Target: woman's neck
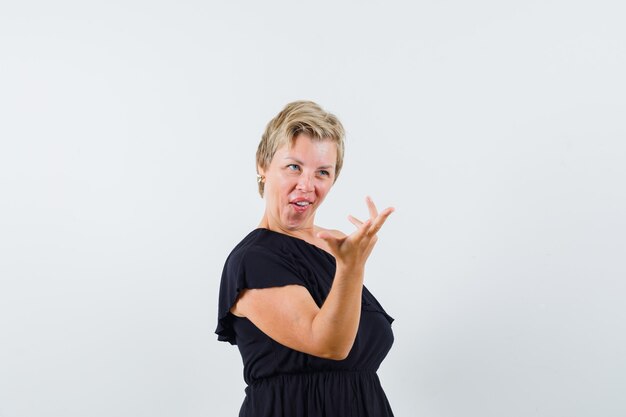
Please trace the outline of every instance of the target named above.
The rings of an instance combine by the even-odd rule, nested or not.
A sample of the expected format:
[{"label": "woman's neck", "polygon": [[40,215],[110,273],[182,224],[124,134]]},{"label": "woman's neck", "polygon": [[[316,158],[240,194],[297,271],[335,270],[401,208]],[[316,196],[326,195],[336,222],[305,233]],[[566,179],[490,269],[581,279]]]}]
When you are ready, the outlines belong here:
[{"label": "woman's neck", "polygon": [[258,227],[295,237],[306,241],[312,244],[314,244],[318,242],[317,234],[320,229],[311,222],[311,225],[301,227],[292,229],[283,227],[277,222],[272,221],[267,215],[264,215],[261,220]]}]

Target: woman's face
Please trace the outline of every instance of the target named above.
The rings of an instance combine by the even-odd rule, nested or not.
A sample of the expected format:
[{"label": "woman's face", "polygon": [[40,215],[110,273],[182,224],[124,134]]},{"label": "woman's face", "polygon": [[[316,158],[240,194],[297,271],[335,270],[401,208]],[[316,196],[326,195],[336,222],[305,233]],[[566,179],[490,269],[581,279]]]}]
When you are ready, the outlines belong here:
[{"label": "woman's face", "polygon": [[308,135],[300,134],[295,138],[291,147],[287,144],[277,150],[269,166],[266,170],[259,169],[260,174],[265,177],[264,196],[266,203],[266,216],[269,228],[287,231],[293,231],[312,228],[314,224],[314,214],[334,183],[337,152],[336,144],[330,140],[314,141]]}]

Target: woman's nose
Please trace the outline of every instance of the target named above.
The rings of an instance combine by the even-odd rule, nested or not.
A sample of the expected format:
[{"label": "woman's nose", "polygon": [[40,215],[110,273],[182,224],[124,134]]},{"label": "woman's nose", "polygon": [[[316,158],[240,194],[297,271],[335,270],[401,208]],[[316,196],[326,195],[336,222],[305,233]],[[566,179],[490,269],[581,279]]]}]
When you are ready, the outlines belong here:
[{"label": "woman's nose", "polygon": [[303,173],[298,177],[297,189],[304,192],[309,192],[313,191],[313,176],[309,174]]}]

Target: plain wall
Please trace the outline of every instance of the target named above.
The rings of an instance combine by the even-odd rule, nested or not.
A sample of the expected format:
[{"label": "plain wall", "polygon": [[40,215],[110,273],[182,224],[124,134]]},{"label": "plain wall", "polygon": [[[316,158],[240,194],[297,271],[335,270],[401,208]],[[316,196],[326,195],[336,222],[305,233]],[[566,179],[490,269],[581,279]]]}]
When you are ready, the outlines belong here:
[{"label": "plain wall", "polygon": [[393,317],[396,342],[379,373],[396,416],[620,417],[626,415],[626,280],[626,28],[622,1],[439,2],[258,2],[143,1],[61,2],[3,2],[0,6],[0,417],[165,417],[236,416],[245,393],[238,349],[215,340],[218,282],[226,255],[259,221],[264,206],[256,191],[254,154],[264,126],[289,100],[312,99],[339,116],[347,129],[345,170],[317,216],[320,225],[350,231],[347,214],[366,215],[364,195],[371,195],[380,206],[396,206],[367,267],[366,284]]}]

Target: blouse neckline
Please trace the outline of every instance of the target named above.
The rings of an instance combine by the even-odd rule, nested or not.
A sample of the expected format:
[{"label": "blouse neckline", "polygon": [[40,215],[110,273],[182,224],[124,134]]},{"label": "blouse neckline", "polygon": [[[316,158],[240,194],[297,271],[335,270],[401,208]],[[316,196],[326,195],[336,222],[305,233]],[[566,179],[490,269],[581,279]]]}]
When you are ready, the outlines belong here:
[{"label": "blouse neckline", "polygon": [[329,252],[303,239],[294,236],[279,232],[274,231],[266,228],[261,227],[257,227],[254,231],[260,231],[269,232],[269,233],[282,236],[299,241],[322,252],[327,255],[333,259],[333,261],[335,260],[334,256]]}]

